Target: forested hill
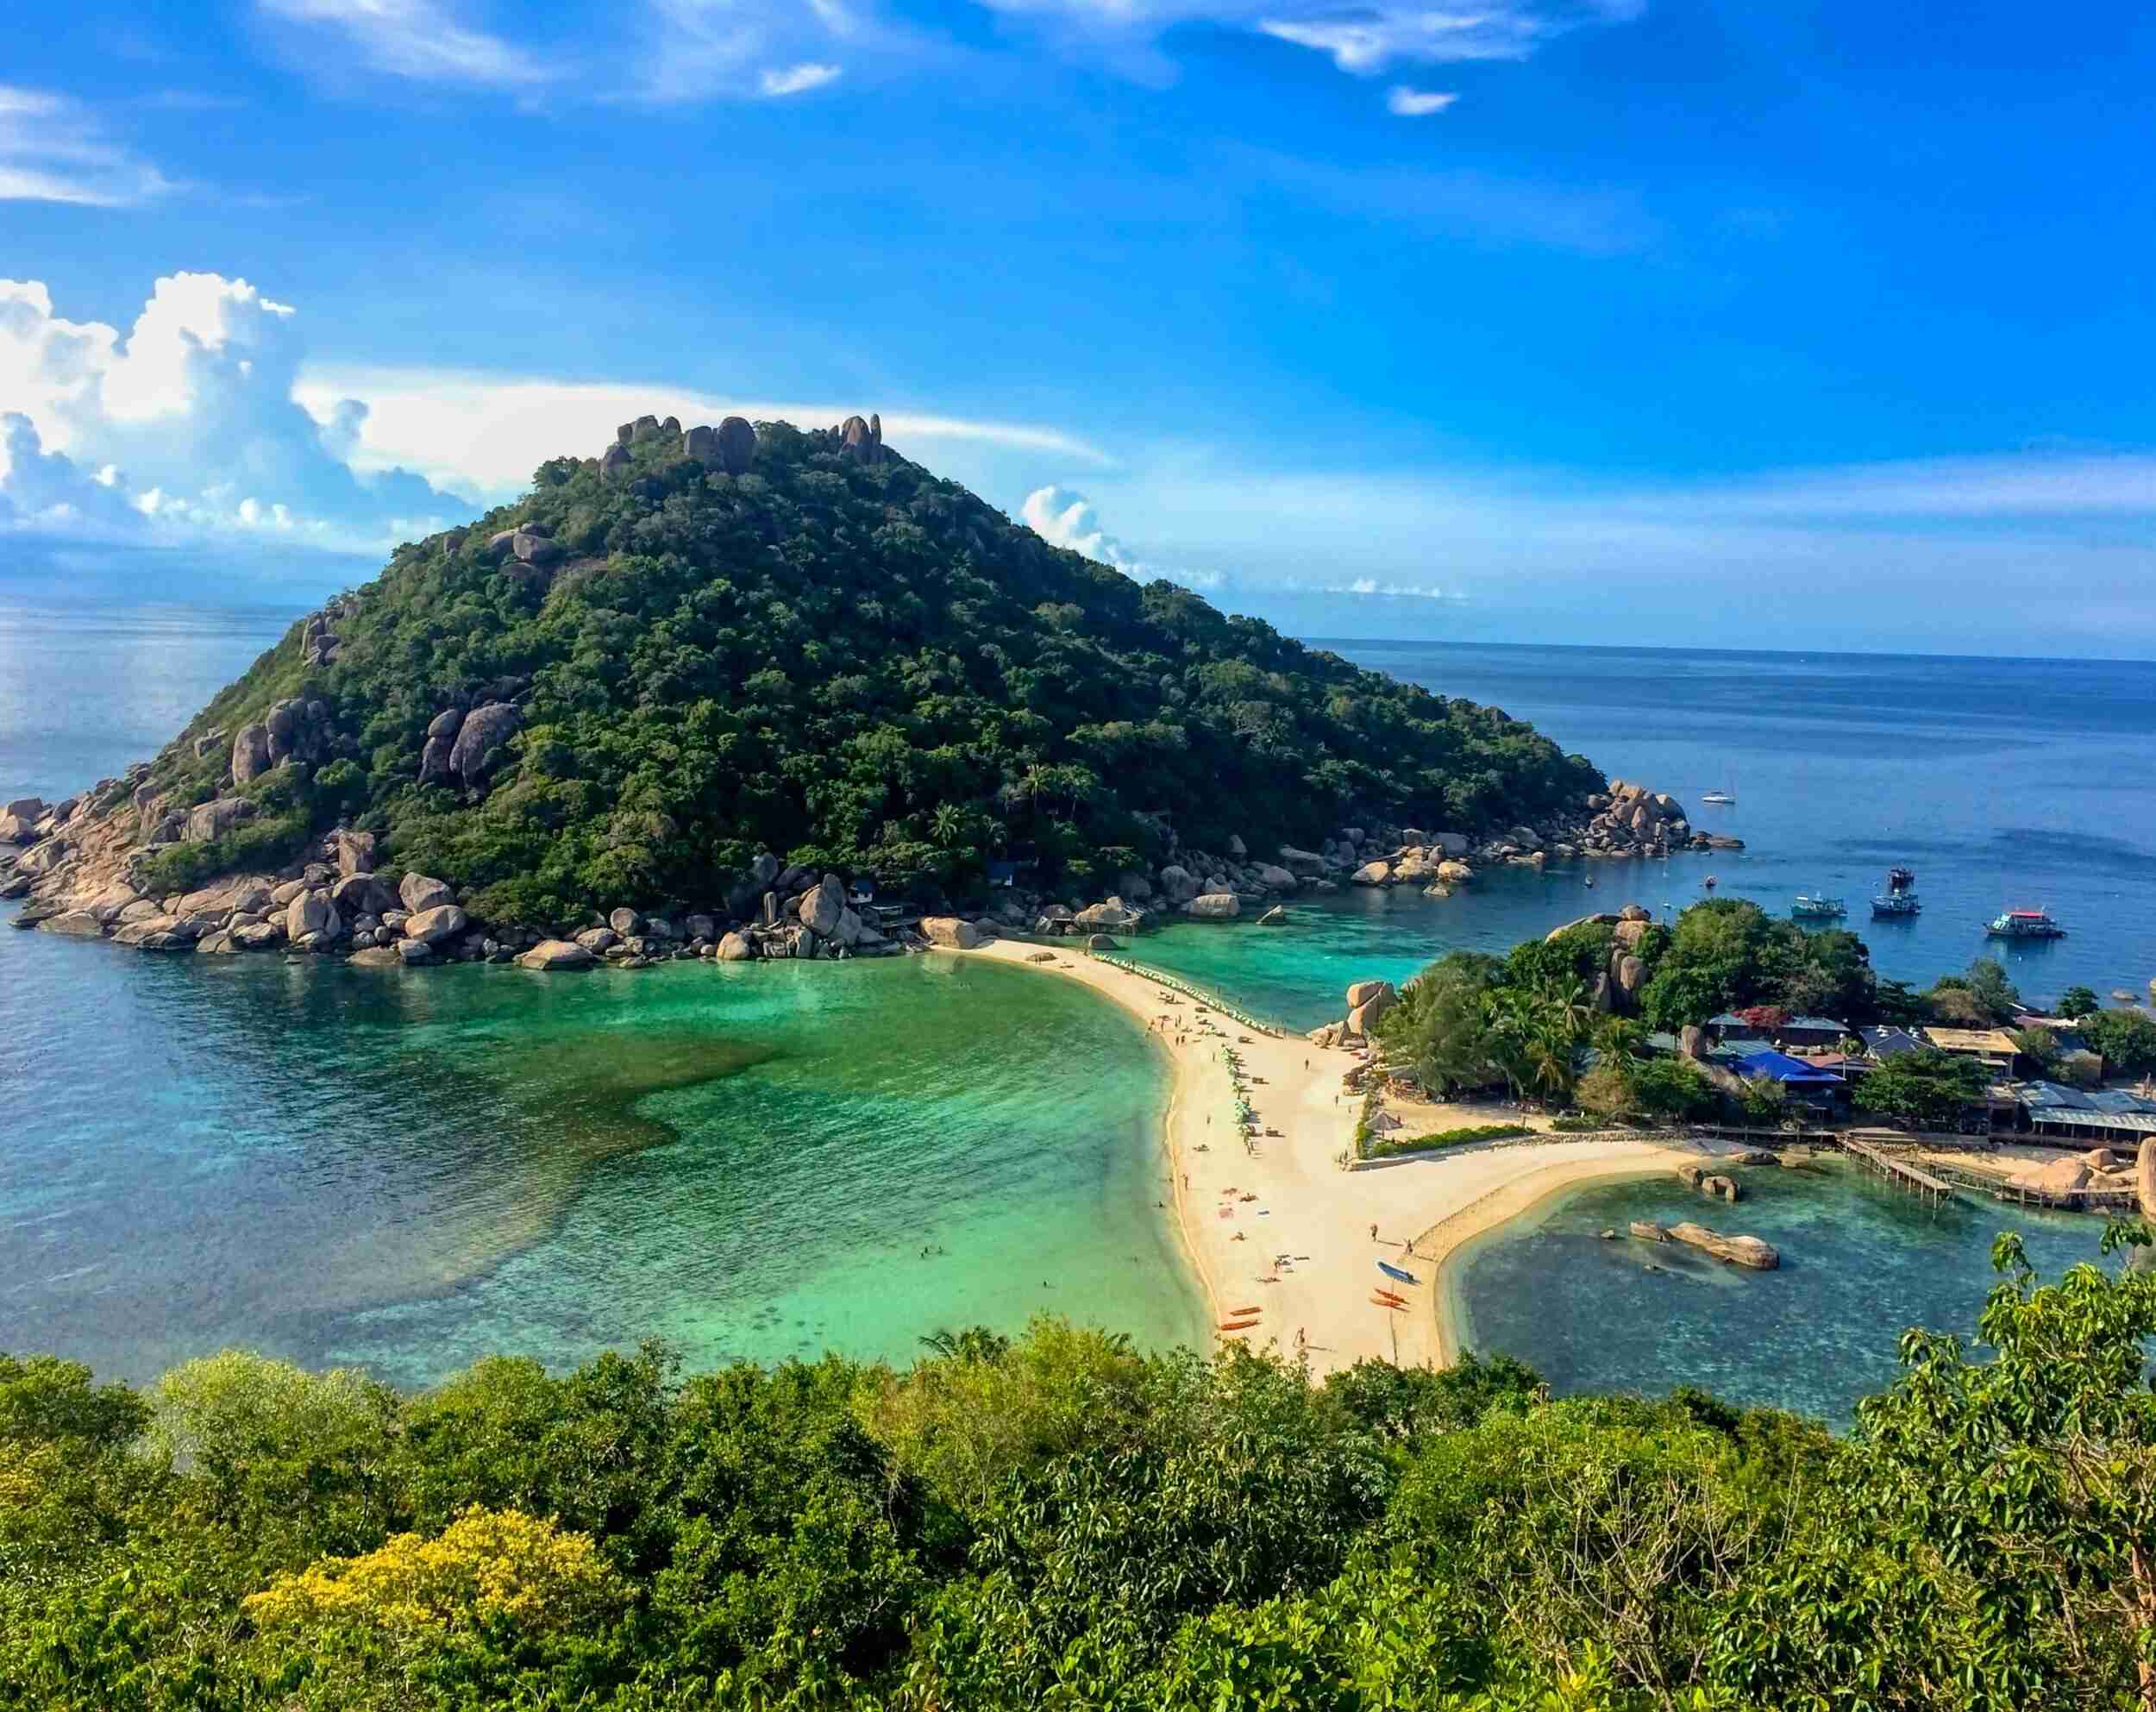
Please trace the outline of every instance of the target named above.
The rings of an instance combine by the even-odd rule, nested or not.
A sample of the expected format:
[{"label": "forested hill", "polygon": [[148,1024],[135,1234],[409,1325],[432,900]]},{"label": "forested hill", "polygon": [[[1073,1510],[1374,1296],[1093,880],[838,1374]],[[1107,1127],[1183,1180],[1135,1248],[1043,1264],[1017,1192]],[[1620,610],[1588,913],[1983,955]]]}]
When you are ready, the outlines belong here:
[{"label": "forested hill", "polygon": [[337,821],[388,836],[389,856],[472,890],[493,919],[555,920],[592,901],[717,896],[760,849],[822,868],[962,884],[998,850],[1023,851],[1075,887],[1163,853],[1169,836],[1217,849],[1236,831],[1313,843],[1351,814],[1481,830],[1573,808],[1601,775],[1501,712],[1429,693],[1304,646],[1164,580],[1144,586],[1019,527],[966,490],[891,452],[870,423],[806,432],[781,423],[688,430],[649,418],[624,428],[602,460],[563,456],[542,466],[528,494],[472,524],[398,549],[379,577],[299,624],[206,708],[127,793],[172,811],[247,796],[257,811],[163,859],[174,885],[279,858]]}]

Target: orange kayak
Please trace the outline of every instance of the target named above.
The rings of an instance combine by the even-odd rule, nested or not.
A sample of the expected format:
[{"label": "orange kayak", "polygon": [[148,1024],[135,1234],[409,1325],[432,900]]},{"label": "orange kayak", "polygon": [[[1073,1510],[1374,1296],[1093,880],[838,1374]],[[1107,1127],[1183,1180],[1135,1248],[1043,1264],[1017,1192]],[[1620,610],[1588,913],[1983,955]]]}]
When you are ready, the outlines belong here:
[{"label": "orange kayak", "polygon": [[1232,1317],[1238,1317],[1259,1314],[1263,1310],[1259,1306],[1244,1306],[1234,1308],[1228,1311]]},{"label": "orange kayak", "polygon": [[1257,1325],[1260,1321],[1256,1316],[1249,1319],[1220,1322],[1219,1329],[1224,1332],[1238,1332],[1249,1329]]},{"label": "orange kayak", "polygon": [[1388,1298],[1374,1294],[1369,1299],[1372,1303],[1380,1307],[1396,1311],[1402,1311],[1407,1305],[1404,1301]]}]

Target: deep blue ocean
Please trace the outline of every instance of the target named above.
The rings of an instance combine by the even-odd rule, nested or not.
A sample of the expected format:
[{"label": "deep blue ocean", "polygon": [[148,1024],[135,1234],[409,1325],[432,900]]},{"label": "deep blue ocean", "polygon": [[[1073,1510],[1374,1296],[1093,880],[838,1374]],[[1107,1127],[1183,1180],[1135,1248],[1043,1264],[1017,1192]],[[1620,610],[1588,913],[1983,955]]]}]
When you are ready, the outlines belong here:
[{"label": "deep blue ocean", "polygon": [[[834,1347],[900,1358],[937,1323],[1017,1324],[1044,1307],[1124,1325],[1155,1343],[1192,1335],[1194,1308],[1151,1201],[1161,1075],[1141,1032],[1049,983],[982,969],[922,1002],[931,963],[861,966],[855,979],[712,981],[707,969],[549,984],[481,969],[385,979],[275,959],[157,959],[42,936],[0,932],[0,1084],[20,1114],[0,1152],[0,1349],[57,1349],[131,1378],[229,1342],[421,1383],[494,1347],[564,1361],[655,1331],[699,1362]],[[1359,892],[1296,909],[1290,931],[1182,924],[1144,939],[1142,953],[1298,1027],[1338,1015],[1347,981],[1408,974],[1455,944],[1498,950],[1578,914],[1636,899],[1660,914],[1716,888],[1782,911],[1799,889],[1843,893],[1881,970],[1921,984],[1987,950],[1981,924],[2006,906],[2049,906],[2071,937],[2004,953],[2014,980],[2036,1000],[2073,983],[2139,992],[2156,969],[2156,664],[1362,643],[1326,643],[1356,661],[1523,717],[1608,771],[1675,793],[1701,825],[1745,837],[1745,853],[1486,875],[1451,900]],[[1564,1388],[1702,1383],[1840,1417],[1856,1394],[1891,1376],[1894,1333],[1914,1320],[1965,1327],[1986,1283],[1984,1214],[1921,1221],[1861,1182],[1832,1176],[1772,1186],[1758,1209],[1789,1241],[1789,1264],[1739,1302],[1727,1281],[1632,1270],[1590,1227],[1657,1209],[1659,1188],[1605,1190],[1482,1247],[1460,1286],[1479,1339],[1538,1362]],[[284,630],[286,611],[0,606],[0,796],[66,793],[147,756]],[[1871,923],[1865,902],[1892,862],[1915,867],[1926,911],[1915,922]],[[2090,1221],[2048,1219],[2031,1232],[2048,1265],[2094,1251]]]}]

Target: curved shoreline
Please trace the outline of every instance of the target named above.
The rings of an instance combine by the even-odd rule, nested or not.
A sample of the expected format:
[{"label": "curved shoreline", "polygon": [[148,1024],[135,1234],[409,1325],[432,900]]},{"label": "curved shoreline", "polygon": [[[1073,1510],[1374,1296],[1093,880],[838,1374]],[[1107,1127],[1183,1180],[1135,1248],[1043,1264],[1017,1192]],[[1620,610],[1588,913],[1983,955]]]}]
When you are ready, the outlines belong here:
[{"label": "curved shoreline", "polygon": [[1689,1157],[1675,1150],[1658,1150],[1664,1157],[1644,1157],[1635,1160],[1552,1161],[1524,1177],[1495,1188],[1414,1239],[1414,1249],[1432,1267],[1432,1332],[1440,1367],[1455,1364],[1463,1350],[1466,1313],[1459,1286],[1468,1262],[1487,1240],[1494,1239],[1513,1224],[1585,1189],[1654,1177]]},{"label": "curved shoreline", "polygon": [[[1518,1144],[1432,1155],[1380,1170],[1347,1171],[1337,1162],[1351,1141],[1359,1101],[1338,1087],[1356,1056],[1290,1036],[1249,1035],[1216,1013],[1201,1020],[1199,1004],[1078,950],[1056,950],[1030,942],[997,940],[968,953],[1077,981],[1145,1022],[1169,1057],[1175,1076],[1165,1128],[1173,1201],[1185,1256],[1215,1321],[1249,1317],[1248,1339],[1306,1358],[1313,1377],[1373,1358],[1403,1365],[1444,1365],[1457,1357],[1458,1326],[1446,1299],[1446,1276],[1461,1246],[1564,1188],[1614,1178],[1655,1175],[1692,1156],[1660,1144],[1622,1138]],[[1261,1133],[1242,1148],[1233,1123],[1235,1086],[1219,1053],[1230,1042],[1243,1060]],[[1409,1305],[1393,1308],[1376,1296],[1375,1285],[1399,1290]],[[1376,1270],[1380,1260],[1413,1274],[1405,1284]]]}]

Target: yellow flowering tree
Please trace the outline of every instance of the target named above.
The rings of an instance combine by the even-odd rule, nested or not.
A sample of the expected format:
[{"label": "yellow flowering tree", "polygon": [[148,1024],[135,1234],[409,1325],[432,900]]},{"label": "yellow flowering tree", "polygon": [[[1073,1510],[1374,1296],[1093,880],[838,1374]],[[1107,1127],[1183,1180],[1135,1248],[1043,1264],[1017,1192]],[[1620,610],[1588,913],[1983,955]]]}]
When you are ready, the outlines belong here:
[{"label": "yellow flowering tree", "polygon": [[620,1587],[589,1537],[518,1512],[471,1507],[436,1537],[398,1533],[377,1550],[356,1557],[325,1558],[299,1573],[284,1575],[243,1602],[247,1613],[261,1628],[369,1627],[417,1639],[509,1626],[527,1637],[567,1630],[604,1616],[619,1603]]}]

